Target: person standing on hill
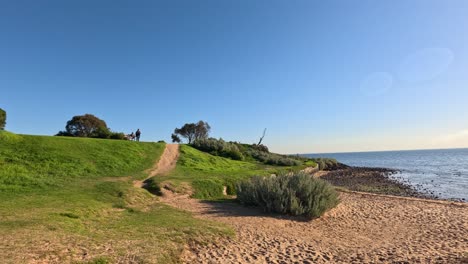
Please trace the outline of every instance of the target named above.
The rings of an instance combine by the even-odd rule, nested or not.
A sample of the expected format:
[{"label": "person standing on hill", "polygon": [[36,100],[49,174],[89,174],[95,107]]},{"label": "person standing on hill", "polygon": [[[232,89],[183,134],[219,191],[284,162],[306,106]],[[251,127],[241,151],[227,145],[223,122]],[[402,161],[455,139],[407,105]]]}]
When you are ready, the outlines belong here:
[{"label": "person standing on hill", "polygon": [[136,138],[136,141],[139,141],[140,139],[141,132],[138,128],[135,134]]}]

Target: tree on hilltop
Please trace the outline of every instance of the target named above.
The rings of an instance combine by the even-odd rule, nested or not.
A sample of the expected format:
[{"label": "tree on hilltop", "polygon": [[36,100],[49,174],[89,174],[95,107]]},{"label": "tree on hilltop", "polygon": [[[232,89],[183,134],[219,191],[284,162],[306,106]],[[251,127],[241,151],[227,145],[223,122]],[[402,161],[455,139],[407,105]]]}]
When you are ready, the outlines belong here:
[{"label": "tree on hilltop", "polygon": [[[173,135],[176,136],[180,140],[179,136],[188,140],[188,144],[190,144],[194,141],[198,139],[204,139],[208,138],[211,127],[208,123],[203,121],[199,121],[198,123],[188,123],[183,126],[180,128],[176,128]],[[176,138],[172,137],[173,141]]]},{"label": "tree on hilltop", "polygon": [[56,135],[61,136],[87,137],[105,138],[109,138],[111,134],[110,130],[107,126],[106,122],[91,114],[87,114],[79,116],[75,116],[70,120],[66,123],[65,131],[61,131]]},{"label": "tree on hilltop", "polygon": [[181,141],[180,137],[177,135],[173,133],[171,136],[172,142],[175,143],[180,143]]},{"label": "tree on hilltop", "polygon": [[6,122],[6,111],[4,111],[1,107],[0,110],[0,130],[4,130]]}]

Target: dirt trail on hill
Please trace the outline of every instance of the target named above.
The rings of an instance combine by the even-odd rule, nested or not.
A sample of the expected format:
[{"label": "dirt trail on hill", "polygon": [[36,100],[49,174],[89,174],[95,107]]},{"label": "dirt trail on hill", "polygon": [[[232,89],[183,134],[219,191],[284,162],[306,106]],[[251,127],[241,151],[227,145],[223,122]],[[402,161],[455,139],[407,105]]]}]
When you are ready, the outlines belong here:
[{"label": "dirt trail on hill", "polygon": [[134,186],[137,187],[143,187],[144,183],[144,181],[147,179],[156,175],[161,175],[166,173],[174,169],[176,165],[179,155],[179,145],[177,144],[166,144],[166,145],[165,149],[156,165],[149,171],[149,175],[146,179],[141,181],[134,181]]},{"label": "dirt trail on hill", "polygon": [[190,199],[188,195],[177,196],[164,189],[163,202],[178,208],[193,212],[196,217],[222,222],[232,226],[236,231],[236,239],[220,239],[217,243],[210,245],[192,245],[186,249],[182,257],[183,263],[468,263],[468,204],[438,201],[435,203],[427,200],[375,195],[368,195],[364,193],[340,193],[341,203],[323,217],[310,221],[301,221],[297,218],[267,215],[254,208],[246,208],[234,203],[215,203]]}]

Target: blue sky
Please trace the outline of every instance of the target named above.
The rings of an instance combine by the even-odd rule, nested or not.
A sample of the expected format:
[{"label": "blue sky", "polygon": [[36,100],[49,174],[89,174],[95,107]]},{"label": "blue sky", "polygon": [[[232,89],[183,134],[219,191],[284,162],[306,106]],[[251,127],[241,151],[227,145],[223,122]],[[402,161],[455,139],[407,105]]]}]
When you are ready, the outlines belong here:
[{"label": "blue sky", "polygon": [[271,150],[283,153],[299,153],[461,147],[468,147],[468,15],[468,1],[458,1],[232,1],[204,0],[200,1],[3,1],[0,5],[0,107],[8,112],[7,130],[18,133],[52,135],[63,129],[67,120],[76,115],[91,113],[105,120],[112,130],[130,132],[141,128],[143,141],[169,140],[172,130],[187,122],[208,121],[212,127],[212,136],[249,143],[257,142],[264,128],[268,130],[264,142]]}]

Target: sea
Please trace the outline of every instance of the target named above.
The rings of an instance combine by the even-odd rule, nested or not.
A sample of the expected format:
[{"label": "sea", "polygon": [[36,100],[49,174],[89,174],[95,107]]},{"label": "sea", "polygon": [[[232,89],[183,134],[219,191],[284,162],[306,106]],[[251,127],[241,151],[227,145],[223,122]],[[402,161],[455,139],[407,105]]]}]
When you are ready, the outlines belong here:
[{"label": "sea", "polygon": [[389,168],[399,170],[400,172],[391,176],[398,180],[410,184],[419,190],[426,190],[443,199],[452,199],[468,201],[468,149],[440,149],[436,150],[416,150],[394,151],[365,152],[345,153],[307,154],[303,155],[314,158],[319,157],[335,158],[340,162],[352,166]]}]

